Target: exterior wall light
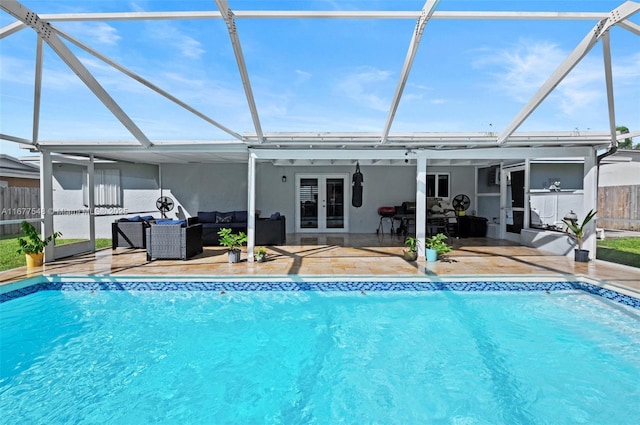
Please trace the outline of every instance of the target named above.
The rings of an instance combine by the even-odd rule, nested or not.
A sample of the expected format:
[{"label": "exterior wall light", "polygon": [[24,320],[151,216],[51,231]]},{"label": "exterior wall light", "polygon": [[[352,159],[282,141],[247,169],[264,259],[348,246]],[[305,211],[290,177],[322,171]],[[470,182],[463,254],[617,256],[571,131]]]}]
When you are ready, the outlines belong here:
[{"label": "exterior wall light", "polygon": [[283,175],[282,178],[281,177],[283,183],[286,183],[287,179],[286,175]]}]

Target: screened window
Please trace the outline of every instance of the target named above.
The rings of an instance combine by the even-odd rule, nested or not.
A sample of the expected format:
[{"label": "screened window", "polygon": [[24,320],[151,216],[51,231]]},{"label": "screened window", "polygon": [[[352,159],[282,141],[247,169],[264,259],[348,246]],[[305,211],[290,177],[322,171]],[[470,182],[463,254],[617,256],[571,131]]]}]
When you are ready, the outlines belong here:
[{"label": "screened window", "polygon": [[427,174],[426,187],[427,197],[431,197],[442,198],[444,199],[449,198],[450,189],[449,188],[449,182],[450,178],[448,173],[437,173],[435,174]]},{"label": "screened window", "polygon": [[[122,207],[121,185],[120,170],[116,169],[96,169],[94,172],[94,201],[95,207]],[[89,206],[88,181],[88,173],[85,173],[85,177],[83,187],[84,202],[85,206]]]}]

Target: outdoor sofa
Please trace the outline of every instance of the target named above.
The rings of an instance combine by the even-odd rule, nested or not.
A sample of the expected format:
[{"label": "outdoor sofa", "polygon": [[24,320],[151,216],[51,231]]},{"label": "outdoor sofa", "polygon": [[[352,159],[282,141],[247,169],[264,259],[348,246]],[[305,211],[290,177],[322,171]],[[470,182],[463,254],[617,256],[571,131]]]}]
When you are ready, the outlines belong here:
[{"label": "outdoor sofa", "polygon": [[158,259],[180,259],[185,260],[203,252],[202,235],[202,225],[198,224],[188,225],[187,220],[157,220],[146,229],[146,242],[147,260]]},{"label": "outdoor sofa", "polygon": [[243,232],[247,232],[247,211],[239,211],[218,212],[220,211],[199,211],[196,217],[192,217],[187,220],[189,224],[202,224],[202,243],[206,246],[215,246],[219,245],[218,238],[219,240],[218,231],[223,228],[231,228],[234,233]]},{"label": "outdoor sofa", "polygon": [[[218,231],[223,228],[231,228],[234,233],[243,232],[247,232],[248,215],[246,210],[224,212],[216,211],[199,211],[197,215],[188,219],[188,224],[193,224],[197,223],[202,225],[202,233],[203,245],[208,246],[219,246],[219,240]],[[284,245],[286,241],[286,221],[284,216],[277,212],[266,218],[260,218],[256,220],[256,245]]]}]

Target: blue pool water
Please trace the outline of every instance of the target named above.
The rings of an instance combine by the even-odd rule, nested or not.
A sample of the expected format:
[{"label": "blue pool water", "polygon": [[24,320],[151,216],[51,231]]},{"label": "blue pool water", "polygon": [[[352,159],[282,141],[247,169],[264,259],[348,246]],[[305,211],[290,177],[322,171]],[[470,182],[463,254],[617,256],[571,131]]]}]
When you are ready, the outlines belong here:
[{"label": "blue pool water", "polygon": [[381,292],[297,291],[256,292],[212,291],[81,291],[41,291],[0,304],[0,424],[58,424],[79,423],[102,424],[192,423],[199,424],[330,424],[342,423],[419,424],[640,424],[640,311],[582,291],[484,292],[428,291]]}]

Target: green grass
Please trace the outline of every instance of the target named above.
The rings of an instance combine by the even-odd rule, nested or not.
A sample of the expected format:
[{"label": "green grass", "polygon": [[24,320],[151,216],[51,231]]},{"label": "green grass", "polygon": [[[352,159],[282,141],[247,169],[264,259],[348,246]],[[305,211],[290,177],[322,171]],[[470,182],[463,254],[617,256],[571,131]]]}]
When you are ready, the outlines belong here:
[{"label": "green grass", "polygon": [[[2,271],[24,266],[25,264],[25,258],[24,254],[19,254],[16,252],[19,247],[18,240],[19,236],[0,236],[0,258],[2,258],[2,262],[0,264],[0,271]],[[103,249],[111,246],[111,239],[96,239],[96,249]],[[84,239],[56,239],[56,244],[61,245],[81,241]]]},{"label": "green grass", "polygon": [[640,238],[617,238],[613,239],[607,239],[597,242],[597,258],[602,260],[631,266],[640,268]]}]

